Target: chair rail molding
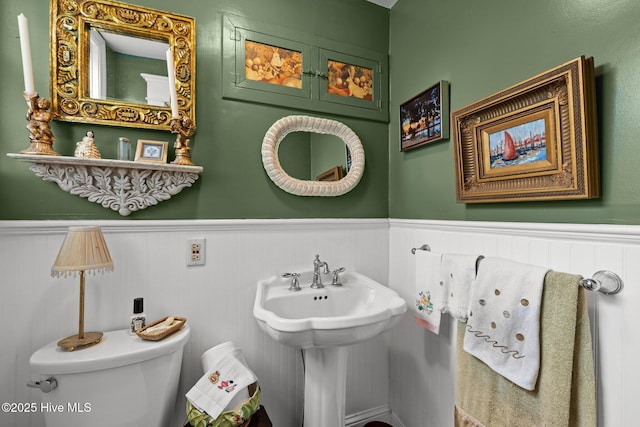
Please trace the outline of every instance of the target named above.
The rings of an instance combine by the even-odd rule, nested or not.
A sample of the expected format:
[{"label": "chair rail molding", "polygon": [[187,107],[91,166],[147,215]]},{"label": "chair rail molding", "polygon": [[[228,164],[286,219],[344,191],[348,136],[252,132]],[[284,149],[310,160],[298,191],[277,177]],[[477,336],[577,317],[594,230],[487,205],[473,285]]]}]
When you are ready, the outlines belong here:
[{"label": "chair rail molding", "polygon": [[190,166],[126,161],[118,160],[79,158],[64,156],[50,156],[7,153],[8,157],[29,162],[31,163],[30,170],[44,181],[54,182],[63,190],[118,212],[122,216],[127,216],[136,211],[141,210],[167,200],[195,182],[203,170],[202,166]]},{"label": "chair rail molding", "polygon": [[579,241],[590,241],[595,240],[608,243],[636,243],[640,241],[640,225],[598,224],[554,223],[497,222],[485,221],[465,221],[406,219],[389,218],[390,229],[398,229],[405,228],[419,230],[454,232],[459,232],[469,234],[491,234],[514,235],[546,239],[557,239]]}]

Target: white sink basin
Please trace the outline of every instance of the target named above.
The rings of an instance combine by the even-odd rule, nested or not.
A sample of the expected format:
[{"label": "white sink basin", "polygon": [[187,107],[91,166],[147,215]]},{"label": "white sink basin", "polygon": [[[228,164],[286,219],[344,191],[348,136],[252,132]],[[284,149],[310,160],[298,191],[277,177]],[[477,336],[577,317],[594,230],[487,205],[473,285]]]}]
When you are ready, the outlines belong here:
[{"label": "white sink basin", "polygon": [[317,289],[309,288],[314,272],[308,271],[301,274],[299,280],[301,291],[289,291],[291,280],[275,276],[258,282],[253,314],[261,328],[275,340],[285,345],[303,349],[305,364],[304,427],[345,427],[346,378],[348,345],[371,338],[391,328],[407,310],[407,304],[395,291],[361,274],[353,272],[341,273],[341,287],[331,285],[331,275],[321,275],[325,288]]},{"label": "white sink basin", "polygon": [[310,289],[312,271],[301,273],[299,280],[302,290],[295,292],[288,290],[291,280],[275,276],[259,281],[254,305],[253,314],[261,328],[277,341],[285,345],[305,349],[344,345],[350,344],[371,338],[391,328],[407,310],[407,304],[395,291],[361,274],[354,272],[344,272],[340,276],[343,287],[331,286],[331,275],[323,275],[324,289]]}]

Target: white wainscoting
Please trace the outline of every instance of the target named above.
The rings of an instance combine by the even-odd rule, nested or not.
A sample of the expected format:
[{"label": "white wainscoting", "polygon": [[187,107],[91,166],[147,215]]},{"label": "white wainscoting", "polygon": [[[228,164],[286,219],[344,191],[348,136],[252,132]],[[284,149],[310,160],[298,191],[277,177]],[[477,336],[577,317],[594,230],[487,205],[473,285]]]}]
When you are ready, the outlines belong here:
[{"label": "white wainscoting", "polygon": [[[548,267],[589,277],[598,270],[610,270],[621,276],[625,286],[620,294],[611,296],[589,294],[590,315],[596,348],[596,365],[598,380],[598,408],[599,426],[613,427],[637,424],[637,398],[640,394],[640,365],[637,361],[640,344],[637,315],[640,299],[640,226],[510,223],[401,220],[391,219],[390,224],[390,248],[389,285],[403,296],[413,310],[414,292],[414,259],[409,250],[427,243],[433,251],[445,253],[464,253],[496,256]],[[391,406],[396,426],[419,427],[440,427],[452,425],[454,401],[455,355],[454,322],[447,316],[443,317],[443,328],[438,336],[415,325],[410,311],[390,335]]]},{"label": "white wainscoting", "polygon": [[[44,344],[77,332],[78,278],[50,278],[50,269],[68,227],[72,225],[101,225],[115,265],[114,273],[87,277],[85,330],[111,330],[125,328],[131,315],[133,297],[144,296],[147,319],[152,320],[168,315],[186,316],[193,335],[185,349],[178,399],[172,427],[184,422],[184,395],[201,375],[200,355],[212,346],[231,340],[241,347],[249,364],[257,374],[263,391],[262,401],[274,425],[280,427],[300,427],[302,418],[303,372],[300,352],[277,344],[259,329],[252,315],[256,283],[259,279],[284,272],[310,269],[316,253],[333,268],[345,266],[386,284],[388,276],[388,219],[320,220],[158,221],[0,221],[0,365],[0,402],[40,402],[40,391],[25,387],[30,378],[28,361],[31,354]],[[384,336],[351,347],[349,354],[346,414],[360,414],[373,408],[388,407],[389,397],[388,351]],[[186,267],[186,241],[190,238],[206,238],[206,266]],[[2,412],[0,416],[0,426],[43,426],[43,414],[14,414]]]},{"label": "white wainscoting", "polygon": [[[634,315],[640,305],[640,226],[502,223],[404,220],[332,219],[322,220],[157,221],[0,221],[0,343],[0,402],[39,402],[40,392],[24,386],[30,378],[28,359],[35,350],[46,343],[77,332],[77,279],[52,279],[48,272],[69,225],[102,225],[116,268],[114,273],[87,277],[86,328],[101,330],[126,328],[134,297],[143,296],[148,320],[171,314],[186,315],[193,333],[185,352],[176,414],[171,426],[178,426],[184,419],[184,394],[201,375],[200,354],[214,345],[230,339],[241,347],[263,388],[263,402],[276,427],[300,427],[302,416],[303,375],[300,352],[278,345],[259,330],[251,314],[256,280],[285,271],[309,268],[316,252],[333,267],[345,266],[394,287],[412,306],[413,298],[413,260],[410,249],[426,243],[439,252],[472,253],[500,256],[588,276],[601,268],[617,272],[626,283],[621,295],[589,297],[597,348],[600,426],[635,425],[635,401],[640,392],[640,366],[635,361],[640,339]],[[354,427],[374,418],[389,421],[396,427],[440,427],[452,425],[455,360],[452,322],[444,321],[439,337],[414,325],[409,314],[386,336],[351,348],[347,388],[347,422]],[[206,266],[190,268],[185,265],[186,239],[206,238]],[[43,426],[42,415],[0,413],[0,426]],[[392,344],[388,353],[385,338]]]}]

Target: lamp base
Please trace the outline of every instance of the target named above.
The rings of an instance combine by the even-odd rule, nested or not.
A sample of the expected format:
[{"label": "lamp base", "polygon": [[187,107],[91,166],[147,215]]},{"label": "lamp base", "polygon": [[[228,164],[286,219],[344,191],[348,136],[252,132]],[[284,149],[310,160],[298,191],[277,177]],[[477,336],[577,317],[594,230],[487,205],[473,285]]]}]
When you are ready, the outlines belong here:
[{"label": "lamp base", "polygon": [[102,332],[89,332],[85,333],[83,338],[80,338],[79,335],[75,335],[64,338],[58,341],[57,345],[65,350],[69,351],[73,351],[78,348],[91,346],[97,344],[101,341],[103,334]]}]

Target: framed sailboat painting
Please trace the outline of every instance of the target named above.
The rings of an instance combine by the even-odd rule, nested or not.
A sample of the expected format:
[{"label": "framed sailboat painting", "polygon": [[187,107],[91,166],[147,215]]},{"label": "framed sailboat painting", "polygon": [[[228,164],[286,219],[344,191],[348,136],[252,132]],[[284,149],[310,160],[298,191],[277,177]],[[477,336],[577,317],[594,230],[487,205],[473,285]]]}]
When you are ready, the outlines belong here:
[{"label": "framed sailboat painting", "polygon": [[593,58],[580,57],[495,94],[454,111],[451,115],[457,200],[466,203],[597,198],[600,193],[593,67]]}]

